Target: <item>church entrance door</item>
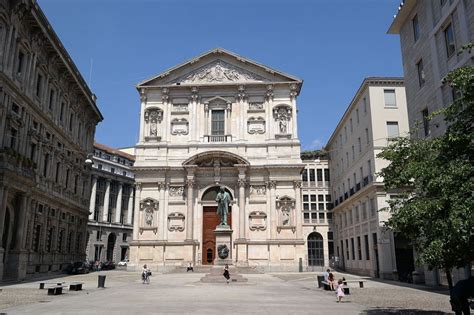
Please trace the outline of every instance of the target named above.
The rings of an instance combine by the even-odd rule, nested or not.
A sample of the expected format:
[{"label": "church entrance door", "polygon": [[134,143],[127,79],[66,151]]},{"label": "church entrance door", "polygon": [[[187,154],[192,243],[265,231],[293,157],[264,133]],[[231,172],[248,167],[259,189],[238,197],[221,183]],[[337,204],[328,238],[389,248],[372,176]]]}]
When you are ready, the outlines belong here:
[{"label": "church entrance door", "polygon": [[[220,219],[217,213],[217,206],[204,206],[203,209],[203,233],[202,256],[202,265],[212,265],[216,256],[216,238],[214,232],[216,226],[220,223]],[[228,224],[231,226],[231,215],[230,208],[229,206]]]}]

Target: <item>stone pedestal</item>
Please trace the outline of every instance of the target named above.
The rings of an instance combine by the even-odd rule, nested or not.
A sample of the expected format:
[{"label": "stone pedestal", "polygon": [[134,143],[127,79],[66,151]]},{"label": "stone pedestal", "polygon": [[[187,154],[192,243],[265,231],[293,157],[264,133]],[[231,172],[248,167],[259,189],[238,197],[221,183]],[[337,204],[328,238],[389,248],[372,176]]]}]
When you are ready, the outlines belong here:
[{"label": "stone pedestal", "polygon": [[231,265],[232,263],[232,236],[233,230],[227,225],[218,225],[214,231],[216,238],[216,257],[214,261],[214,265],[224,265],[226,264]]},{"label": "stone pedestal", "polygon": [[4,267],[5,273],[5,277],[8,281],[8,279],[23,280],[26,278],[28,258],[28,252],[25,250],[13,250],[8,252],[8,256],[7,263]]}]

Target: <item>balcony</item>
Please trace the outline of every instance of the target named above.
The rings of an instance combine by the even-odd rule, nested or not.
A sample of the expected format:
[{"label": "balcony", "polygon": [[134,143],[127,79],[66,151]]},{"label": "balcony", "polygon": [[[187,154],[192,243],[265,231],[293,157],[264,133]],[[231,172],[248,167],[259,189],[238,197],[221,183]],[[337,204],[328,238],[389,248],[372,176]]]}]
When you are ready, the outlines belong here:
[{"label": "balcony", "polygon": [[204,141],[208,143],[225,142],[231,142],[232,138],[232,136],[230,135],[206,135],[208,136],[204,136]]},{"label": "balcony", "polygon": [[363,187],[367,186],[369,183],[369,176],[367,176],[363,178]]},{"label": "balcony", "polygon": [[339,198],[339,203],[342,203],[343,202],[343,198],[341,195]]},{"label": "balcony", "polygon": [[355,194],[355,190],[353,186],[350,190],[350,196],[354,195]]},{"label": "balcony", "polygon": [[360,182],[356,184],[356,191],[359,191],[361,188],[361,183]]},{"label": "balcony", "polygon": [[344,200],[347,200],[349,196],[348,197],[348,192],[345,192],[344,195]]}]

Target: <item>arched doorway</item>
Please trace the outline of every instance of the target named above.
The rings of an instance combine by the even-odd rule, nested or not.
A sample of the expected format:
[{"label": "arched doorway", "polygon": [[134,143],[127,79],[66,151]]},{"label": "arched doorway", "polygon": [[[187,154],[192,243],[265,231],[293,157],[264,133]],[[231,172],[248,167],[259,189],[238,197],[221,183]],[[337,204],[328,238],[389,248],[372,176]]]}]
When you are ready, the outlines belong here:
[{"label": "arched doorway", "polygon": [[113,261],[113,257],[114,249],[116,241],[116,237],[115,233],[110,233],[108,237],[107,245],[106,260],[109,261]]},{"label": "arched doorway", "polygon": [[[216,239],[214,231],[216,227],[220,222],[220,219],[217,213],[217,207],[216,198],[220,188],[219,186],[214,186],[207,189],[203,194],[201,199],[203,203],[203,233],[202,256],[202,264],[206,265],[213,264],[214,260],[216,256],[215,249],[216,251]],[[232,225],[231,206],[229,206],[228,223],[231,227]],[[232,201],[233,197],[232,192],[225,187],[225,191],[228,192]]]},{"label": "arched doorway", "polygon": [[308,236],[307,240],[308,254],[308,266],[324,266],[324,253],[323,238],[320,233],[314,232],[313,232]]}]

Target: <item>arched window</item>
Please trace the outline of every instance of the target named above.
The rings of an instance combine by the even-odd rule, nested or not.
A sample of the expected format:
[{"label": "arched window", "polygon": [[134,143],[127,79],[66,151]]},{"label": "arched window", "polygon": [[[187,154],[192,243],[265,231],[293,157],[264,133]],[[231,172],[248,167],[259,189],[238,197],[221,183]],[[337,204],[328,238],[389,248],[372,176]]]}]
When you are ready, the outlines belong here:
[{"label": "arched window", "polygon": [[311,266],[324,266],[324,257],[323,240],[322,235],[316,232],[312,232],[308,237],[307,245],[308,247],[308,265]]},{"label": "arched window", "polygon": [[[213,201],[215,202],[217,195],[221,187],[215,186],[210,188],[203,194],[202,199],[202,201]],[[231,201],[233,198],[232,193],[226,188],[225,187],[225,191],[228,192],[231,198]]]}]

